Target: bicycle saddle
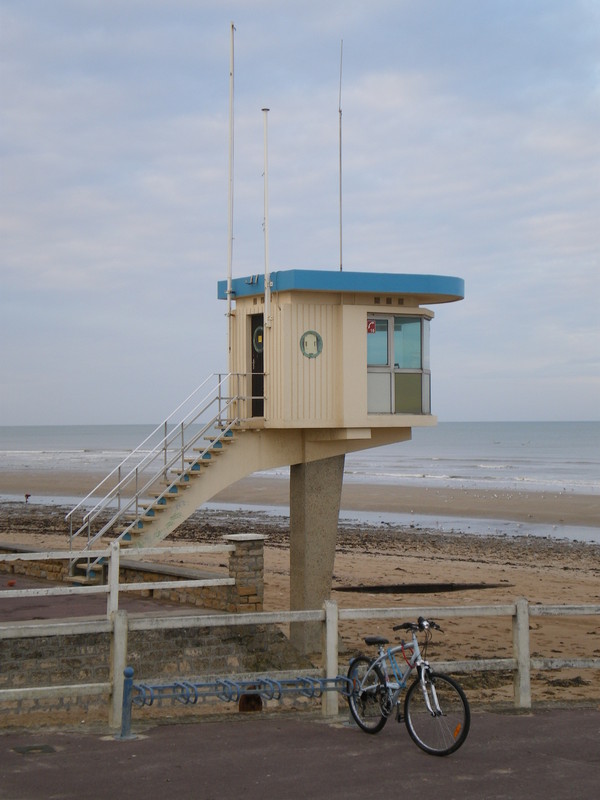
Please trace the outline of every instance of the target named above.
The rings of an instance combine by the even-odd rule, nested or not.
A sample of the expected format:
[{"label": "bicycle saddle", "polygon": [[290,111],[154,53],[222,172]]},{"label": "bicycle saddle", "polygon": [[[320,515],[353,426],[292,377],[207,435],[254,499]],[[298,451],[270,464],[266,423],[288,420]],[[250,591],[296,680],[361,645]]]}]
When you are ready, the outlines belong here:
[{"label": "bicycle saddle", "polygon": [[389,640],[383,637],[379,636],[368,636],[363,639],[367,645],[384,645],[389,643]]}]

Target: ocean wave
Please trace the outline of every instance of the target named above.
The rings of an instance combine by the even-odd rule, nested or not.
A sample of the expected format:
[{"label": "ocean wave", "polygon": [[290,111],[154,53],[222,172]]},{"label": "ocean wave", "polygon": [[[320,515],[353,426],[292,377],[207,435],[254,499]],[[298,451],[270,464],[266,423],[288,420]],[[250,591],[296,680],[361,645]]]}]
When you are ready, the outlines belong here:
[{"label": "ocean wave", "polygon": [[[376,483],[475,488],[491,488],[539,491],[565,491],[595,495],[600,493],[600,423],[442,423],[435,428],[414,428],[412,440],[348,454],[346,458],[345,480],[349,482]],[[153,430],[153,426],[43,426],[28,428],[0,428],[0,470],[23,471],[27,469],[110,472],[132,452]],[[284,478],[289,475],[289,467],[281,467],[262,473]],[[148,452],[149,443],[137,454],[136,459]]]}]

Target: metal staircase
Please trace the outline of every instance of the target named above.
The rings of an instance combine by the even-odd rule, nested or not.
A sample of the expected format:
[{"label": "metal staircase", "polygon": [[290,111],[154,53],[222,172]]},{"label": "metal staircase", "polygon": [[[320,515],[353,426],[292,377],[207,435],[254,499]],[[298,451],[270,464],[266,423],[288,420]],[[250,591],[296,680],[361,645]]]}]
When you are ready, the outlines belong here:
[{"label": "metal staircase", "polygon": [[[89,582],[102,570],[101,560],[85,560],[85,552],[104,537],[109,536],[131,547],[149,546],[163,539],[204,502],[240,477],[240,466],[233,468],[217,462],[225,460],[237,437],[245,435],[238,428],[240,421],[236,414],[241,398],[239,392],[230,395],[231,387],[238,387],[242,376],[235,374],[221,375],[211,375],[191,394],[91,492],[66,515],[71,551],[78,536],[87,540],[84,548],[72,562],[85,571],[81,581]],[[220,473],[206,481],[206,474],[212,470]]]},{"label": "metal staircase", "polygon": [[[387,443],[388,439],[378,438],[376,430],[367,440],[361,436],[351,440],[327,431],[308,431],[302,427],[291,426],[282,429],[266,426],[265,416],[257,417],[246,414],[257,398],[246,394],[243,390],[250,385],[251,376],[240,373],[211,375],[91,492],[66,515],[71,551],[70,578],[73,582],[89,583],[103,578],[103,559],[85,553],[104,547],[95,544],[105,537],[118,540],[130,548],[155,547],[198,509],[221,491],[254,472],[321,459]],[[86,540],[83,547],[75,545],[77,538]]]}]

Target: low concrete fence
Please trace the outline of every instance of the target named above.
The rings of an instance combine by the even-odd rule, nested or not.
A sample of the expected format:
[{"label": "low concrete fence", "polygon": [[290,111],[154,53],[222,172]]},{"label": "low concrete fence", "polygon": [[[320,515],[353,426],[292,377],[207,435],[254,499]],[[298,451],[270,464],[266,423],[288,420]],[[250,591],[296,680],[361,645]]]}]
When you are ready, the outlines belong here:
[{"label": "low concrete fence", "polygon": [[[541,670],[574,667],[585,669],[600,669],[600,659],[544,658],[531,658],[529,643],[529,624],[531,616],[588,616],[600,614],[600,605],[557,606],[553,605],[530,605],[525,598],[514,603],[494,606],[418,607],[402,607],[375,609],[339,609],[335,603],[326,602],[322,610],[287,612],[270,612],[220,615],[186,615],[132,618],[123,610],[113,610],[107,619],[78,621],[73,619],[53,622],[25,622],[0,624],[0,641],[40,636],[73,635],[98,632],[108,633],[111,637],[110,658],[110,681],[62,686],[35,686],[0,690],[0,703],[13,702],[22,698],[55,696],[60,692],[76,695],[102,694],[109,692],[109,726],[114,729],[120,728],[122,719],[123,675],[129,660],[128,637],[135,631],[175,630],[182,628],[227,628],[262,626],[319,621],[323,627],[323,678],[332,679],[339,675],[338,656],[338,631],[340,622],[361,619],[415,619],[420,615],[437,619],[479,617],[511,617],[513,633],[513,658],[479,659],[448,662],[434,661],[437,669],[455,672],[499,671],[510,670],[514,672],[514,701],[517,708],[531,708],[531,669]],[[324,715],[338,714],[338,697],[334,692],[323,694],[322,707]]]}]

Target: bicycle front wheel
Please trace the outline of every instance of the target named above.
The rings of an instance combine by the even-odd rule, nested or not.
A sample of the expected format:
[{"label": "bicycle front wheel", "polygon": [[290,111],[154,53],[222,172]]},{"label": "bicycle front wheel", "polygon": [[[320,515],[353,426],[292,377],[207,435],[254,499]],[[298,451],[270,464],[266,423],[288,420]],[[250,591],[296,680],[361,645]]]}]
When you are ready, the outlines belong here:
[{"label": "bicycle front wheel", "polygon": [[378,665],[373,665],[370,659],[365,656],[360,656],[352,661],[348,673],[352,686],[352,693],[347,697],[352,716],[357,724],[364,732],[372,734],[378,733],[384,726],[387,720],[382,709],[382,702],[385,698],[385,679]]},{"label": "bicycle front wheel", "polygon": [[419,747],[429,754],[440,756],[449,755],[462,746],[468,735],[470,724],[470,708],[464,692],[458,683],[451,677],[426,670],[422,680],[418,677],[407,691],[404,707],[405,722],[410,736]]}]

